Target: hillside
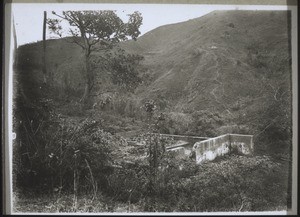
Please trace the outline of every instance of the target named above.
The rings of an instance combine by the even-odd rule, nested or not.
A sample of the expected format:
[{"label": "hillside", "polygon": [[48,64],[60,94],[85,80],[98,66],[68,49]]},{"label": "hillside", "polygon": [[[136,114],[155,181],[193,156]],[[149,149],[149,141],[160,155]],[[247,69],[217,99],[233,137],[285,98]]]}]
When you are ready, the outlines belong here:
[{"label": "hillside", "polygon": [[[177,125],[185,121],[188,129],[176,129],[176,133],[187,133],[202,136],[208,135],[203,126],[199,128],[191,126],[191,122],[196,118],[192,115],[200,111],[220,116],[221,121],[213,121],[214,135],[226,132],[236,125],[244,127],[235,129],[243,133],[258,134],[274,119],[278,120],[278,125],[289,125],[291,120],[291,90],[291,77],[289,33],[289,14],[284,11],[214,11],[202,17],[179,23],[159,27],[139,37],[137,41],[128,41],[120,44],[127,52],[141,55],[145,58],[142,62],[143,70],[140,76],[144,78],[144,83],[135,90],[134,94],[119,107],[129,108],[135,108],[129,115],[140,113],[139,107],[147,100],[155,100],[159,111],[167,113],[171,119],[181,119],[175,121]],[[47,70],[53,74],[56,92],[63,97],[71,91],[80,96],[83,89],[81,73],[82,67],[81,49],[65,39],[47,40]],[[41,59],[42,43],[24,45],[19,48],[19,67],[25,70],[24,66],[28,68],[27,73],[32,73],[41,83]],[[98,76],[96,91],[95,95],[116,88],[111,81],[109,72],[98,68],[96,72]],[[119,92],[117,97],[112,99],[117,102],[124,101],[124,92]],[[96,56],[101,54],[96,52]]]},{"label": "hillside", "polygon": [[[177,24],[163,26],[149,32],[138,39],[137,43],[127,41],[125,48],[131,52],[136,52],[145,56],[144,64],[149,68],[147,72],[152,79],[148,86],[141,86],[136,92],[140,100],[155,98],[158,102],[167,101],[168,105],[166,110],[175,112],[179,115],[191,114],[196,111],[208,111],[212,113],[221,115],[222,123],[215,124],[215,128],[220,127],[218,132],[227,132],[226,125],[232,130],[233,125],[245,126],[246,130],[239,128],[234,131],[254,134],[257,145],[262,139],[255,136],[261,136],[261,131],[275,120],[283,126],[291,126],[291,66],[289,13],[282,11],[215,11],[202,17]],[[265,130],[273,131],[272,136],[280,139],[280,133],[273,128]],[[204,127],[189,133],[204,135]],[[277,145],[282,147],[282,141]],[[288,131],[291,127],[286,127]],[[267,134],[272,133],[263,131]]]},{"label": "hillside", "polygon": [[[222,104],[232,105],[239,98],[251,95],[255,97],[261,96],[258,86],[257,72],[249,60],[249,55],[256,55],[256,52],[267,52],[272,55],[266,60],[268,67],[275,67],[273,58],[277,58],[285,71],[290,70],[288,62],[289,57],[289,50],[287,24],[288,22],[286,12],[217,11],[200,18],[177,24],[160,27],[140,37],[137,43],[141,53],[146,58],[144,64],[148,66],[149,72],[153,77],[153,82],[146,88],[141,88],[137,93],[143,98],[155,97],[159,94],[174,101],[176,109],[183,110],[190,109],[207,109],[213,107],[224,109]],[[132,48],[136,47],[134,43],[130,43]],[[243,82],[246,78],[248,82]]]}]

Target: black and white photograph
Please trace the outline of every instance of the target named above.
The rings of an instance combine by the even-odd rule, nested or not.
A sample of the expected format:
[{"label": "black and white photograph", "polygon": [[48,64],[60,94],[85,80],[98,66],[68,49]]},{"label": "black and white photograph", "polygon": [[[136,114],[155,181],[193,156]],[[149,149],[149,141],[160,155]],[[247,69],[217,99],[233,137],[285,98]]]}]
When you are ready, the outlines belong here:
[{"label": "black and white photograph", "polygon": [[7,79],[7,118],[6,160],[7,200],[12,214],[139,214],[184,214],[191,215],[230,214],[243,215],[249,213],[256,215],[272,214],[287,215],[296,211],[297,189],[297,90],[297,6],[282,5],[179,4],[95,3],[10,3],[9,21],[10,31],[8,38],[10,52]]}]

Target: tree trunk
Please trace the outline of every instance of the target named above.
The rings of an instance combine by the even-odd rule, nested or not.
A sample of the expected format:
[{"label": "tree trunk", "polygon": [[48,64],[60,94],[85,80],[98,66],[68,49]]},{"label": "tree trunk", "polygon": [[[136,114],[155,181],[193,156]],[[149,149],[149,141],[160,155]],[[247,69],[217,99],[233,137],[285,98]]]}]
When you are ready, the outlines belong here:
[{"label": "tree trunk", "polygon": [[84,66],[85,66],[84,70],[85,76],[84,74],[85,80],[85,85],[84,94],[82,98],[82,102],[84,102],[85,103],[88,99],[90,94],[91,86],[91,78],[89,70],[89,56],[87,55],[85,55],[85,59]]},{"label": "tree trunk", "polygon": [[44,12],[43,29],[43,54],[42,58],[43,64],[43,82],[46,83],[47,83],[47,78],[46,61],[46,27],[47,13],[45,10]]},{"label": "tree trunk", "polygon": [[89,98],[90,94],[93,84],[93,82],[94,78],[93,73],[90,68],[89,63],[90,56],[88,50],[85,55],[85,61],[84,63],[85,67],[84,71],[85,75],[85,87],[83,96],[81,100],[83,103],[87,105],[89,101]]}]

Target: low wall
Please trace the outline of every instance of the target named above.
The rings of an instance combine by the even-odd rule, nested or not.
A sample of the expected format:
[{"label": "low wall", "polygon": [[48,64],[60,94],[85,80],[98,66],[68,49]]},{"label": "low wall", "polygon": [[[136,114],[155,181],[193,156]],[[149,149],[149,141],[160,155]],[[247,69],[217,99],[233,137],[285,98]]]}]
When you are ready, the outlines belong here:
[{"label": "low wall", "polygon": [[[168,147],[166,147],[166,150],[169,151],[175,152],[175,155],[180,158],[185,158],[191,155],[191,154],[193,150],[193,145],[197,142],[209,139],[208,137],[200,137],[194,136],[180,135],[164,134],[160,134],[160,136],[168,138],[172,138],[176,143]],[[175,144],[178,142],[179,142],[179,144]]]},{"label": "low wall", "polygon": [[230,134],[230,139],[232,150],[235,151],[235,150],[239,153],[241,153],[247,155],[252,154],[254,150],[253,141],[253,136],[251,135],[246,135],[234,134]]},{"label": "low wall", "polygon": [[182,140],[187,142],[190,143],[194,144],[196,142],[206,140],[210,138],[206,137],[202,137],[194,136],[180,135],[164,134],[158,134],[163,137],[170,138],[174,139],[175,141]]},{"label": "low wall", "polygon": [[167,151],[171,151],[176,153],[176,155],[179,155],[181,157],[185,157],[190,156],[191,153],[193,149],[193,143],[184,143],[186,144],[181,144],[169,147],[166,148]]},{"label": "low wall", "polygon": [[229,153],[235,152],[241,153],[246,155],[254,153],[253,152],[253,136],[251,135],[229,134],[228,134],[217,137],[198,142],[195,143],[193,147],[194,150],[196,155],[196,163],[201,163],[201,162],[214,160],[217,156],[222,156]]}]

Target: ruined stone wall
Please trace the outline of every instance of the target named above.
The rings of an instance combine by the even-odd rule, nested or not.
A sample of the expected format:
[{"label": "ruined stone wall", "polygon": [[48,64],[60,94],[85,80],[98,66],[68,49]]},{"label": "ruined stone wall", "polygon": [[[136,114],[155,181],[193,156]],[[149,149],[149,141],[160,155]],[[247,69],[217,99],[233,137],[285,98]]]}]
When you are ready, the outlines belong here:
[{"label": "ruined stone wall", "polygon": [[201,162],[214,160],[216,157],[224,155],[233,152],[237,151],[236,152],[248,155],[253,153],[253,136],[249,135],[231,134],[228,134],[202,141],[198,142],[195,143],[193,148],[196,154],[196,163],[200,164]]}]

